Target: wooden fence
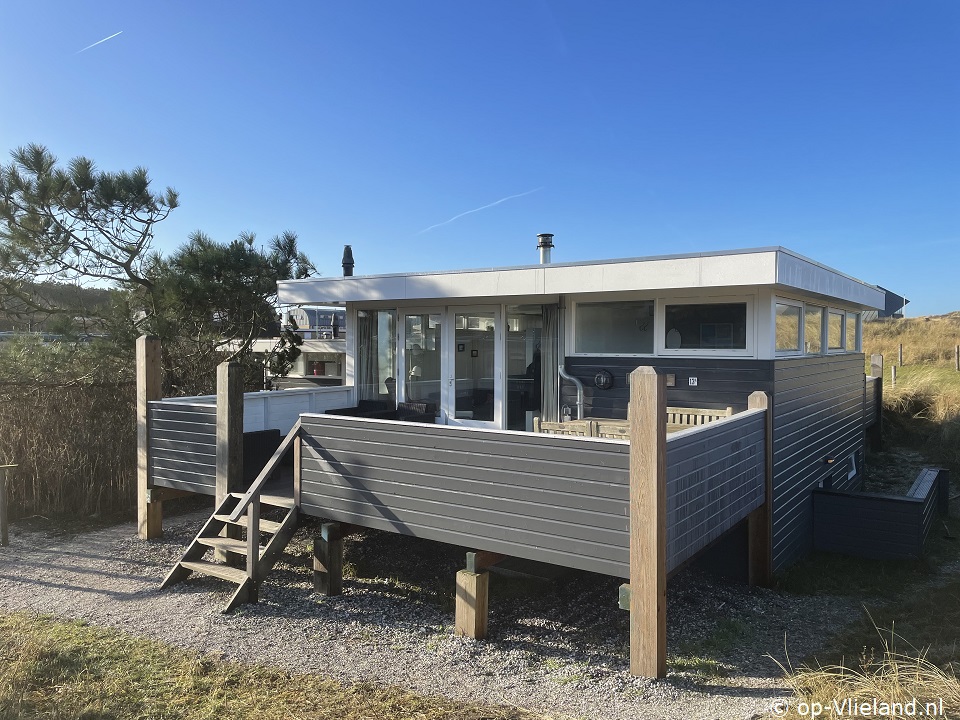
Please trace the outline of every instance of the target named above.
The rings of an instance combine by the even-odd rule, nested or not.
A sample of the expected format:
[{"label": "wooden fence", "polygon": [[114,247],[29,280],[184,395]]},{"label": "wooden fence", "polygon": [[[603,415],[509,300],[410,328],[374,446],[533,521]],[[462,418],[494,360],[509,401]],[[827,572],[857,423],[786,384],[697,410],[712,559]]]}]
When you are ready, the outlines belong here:
[{"label": "wooden fence", "polygon": [[[244,454],[254,463],[269,456],[282,434],[286,434],[296,422],[301,412],[316,412],[351,404],[355,388],[348,386],[301,388],[281,391],[242,393],[239,366],[223,364],[218,368],[217,395],[162,399],[160,391],[159,339],[144,336],[137,341],[138,533],[146,539],[162,535],[162,501],[188,493],[215,495],[219,500],[229,491],[241,489],[243,477],[252,477],[260,468],[244,467]],[[274,441],[265,431],[277,431]]]}]

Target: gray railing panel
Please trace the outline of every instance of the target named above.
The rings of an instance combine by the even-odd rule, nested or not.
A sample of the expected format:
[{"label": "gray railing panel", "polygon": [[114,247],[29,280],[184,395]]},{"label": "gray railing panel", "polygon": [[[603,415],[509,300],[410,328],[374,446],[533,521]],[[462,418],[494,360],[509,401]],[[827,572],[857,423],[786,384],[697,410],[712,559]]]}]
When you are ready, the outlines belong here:
[{"label": "gray railing panel", "polygon": [[629,575],[629,445],[620,442],[378,421],[351,417],[303,416],[306,441],[303,452],[301,506],[307,514],[622,577]]},{"label": "gray railing panel", "polygon": [[215,491],[216,457],[216,410],[214,406],[191,403],[179,403],[165,400],[149,402],[148,410],[150,425],[150,469],[153,485],[212,495]]},{"label": "gray railing panel", "polygon": [[667,439],[667,568],[673,570],[743,519],[764,502],[765,488],[765,411],[751,410],[702,427],[672,435]]}]

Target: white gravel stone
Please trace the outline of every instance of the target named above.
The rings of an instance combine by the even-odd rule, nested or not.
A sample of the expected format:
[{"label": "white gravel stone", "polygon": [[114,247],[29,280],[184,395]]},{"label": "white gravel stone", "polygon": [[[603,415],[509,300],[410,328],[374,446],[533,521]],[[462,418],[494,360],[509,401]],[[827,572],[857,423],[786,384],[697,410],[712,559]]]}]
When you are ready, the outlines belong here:
[{"label": "white gravel stone", "polygon": [[[453,578],[463,561],[462,549],[374,531],[347,538],[345,560],[358,577],[346,577],[342,597],[314,595],[307,562],[309,543],[320,527],[312,520],[299,530],[288,551],[296,560],[281,562],[262,585],[259,603],[225,615],[219,611],[230,595],[227,583],[197,576],[163,592],[157,586],[204,521],[206,511],[165,518],[165,538],[149,542],[138,540],[131,524],[61,538],[14,525],[9,548],[0,548],[0,608],[7,611],[24,610],[87,621],[240,662],[276,665],[293,672],[316,673],[347,682],[361,680],[399,686],[424,694],[526,708],[555,717],[623,720],[757,717],[769,710],[773,701],[788,694],[772,656],[783,659],[785,643],[794,661],[812,654],[833,633],[858,616],[858,604],[846,598],[798,596],[744,586],[686,570],[670,580],[668,592],[668,646],[673,670],[665,680],[634,679],[628,672],[628,616],[617,608],[617,579],[577,572],[549,582],[492,576],[489,639],[480,642],[453,636]],[[681,669],[681,658],[708,654],[726,674],[718,678]]]}]

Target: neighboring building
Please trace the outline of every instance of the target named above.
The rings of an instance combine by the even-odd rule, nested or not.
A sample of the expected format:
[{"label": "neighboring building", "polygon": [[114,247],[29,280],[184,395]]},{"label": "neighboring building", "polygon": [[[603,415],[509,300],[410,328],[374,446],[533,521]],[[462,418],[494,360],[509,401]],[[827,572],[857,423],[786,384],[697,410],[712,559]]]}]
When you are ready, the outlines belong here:
[{"label": "neighboring building", "polygon": [[863,320],[866,322],[887,318],[903,318],[905,305],[909,303],[909,300],[880,286],[876,287],[884,293],[883,308],[875,311],[866,311],[863,316]]},{"label": "neighboring building", "polygon": [[[300,348],[301,352],[289,373],[283,377],[271,378],[274,389],[289,389],[297,387],[318,387],[343,385],[347,334],[346,313],[342,308],[292,306],[284,311],[284,326],[295,327],[297,333],[305,340]],[[253,352],[268,355],[276,345],[276,338],[262,338],[254,341]]]}]

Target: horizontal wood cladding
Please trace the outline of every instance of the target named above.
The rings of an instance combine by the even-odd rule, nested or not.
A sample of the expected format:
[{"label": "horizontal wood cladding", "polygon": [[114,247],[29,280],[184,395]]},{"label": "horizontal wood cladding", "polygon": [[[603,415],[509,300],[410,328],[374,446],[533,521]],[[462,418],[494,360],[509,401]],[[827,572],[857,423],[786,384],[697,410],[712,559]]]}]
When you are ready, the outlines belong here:
[{"label": "horizontal wood cladding", "polygon": [[210,406],[180,404],[168,401],[150,402],[148,408],[150,433],[149,442],[149,464],[153,485],[204,494],[213,494],[215,490],[216,460],[216,407]]},{"label": "horizontal wood cladding", "polygon": [[946,507],[950,476],[942,469],[927,468],[922,471],[906,496],[872,493],[817,490],[813,492],[814,514],[814,546],[819,550],[880,559],[916,558],[921,555],[923,546],[931,530],[938,511]]},{"label": "horizontal wood cladding", "polygon": [[629,574],[629,446],[623,442],[387,422],[348,417],[304,415],[301,508],[306,514],[626,578]]},{"label": "horizontal wood cladding", "polygon": [[672,571],[731,528],[764,502],[765,488],[765,412],[753,410],[701,427],[675,434],[667,438],[667,568]]},{"label": "horizontal wood cladding", "polygon": [[814,490],[813,494],[815,547],[819,550],[879,559],[915,558],[920,556],[924,537],[922,530],[925,503],[924,499],[862,493],[848,493],[837,491]]},{"label": "horizontal wood cladding", "polygon": [[[737,411],[746,410],[748,395],[756,390],[771,392],[773,388],[773,360],[694,358],[634,358],[595,356],[590,357],[572,356],[566,358],[566,371],[584,384],[585,417],[626,419],[629,396],[627,377],[638,365],[650,366],[676,376],[676,386],[667,388],[667,404],[671,406],[709,408],[733,407]],[[562,381],[561,403],[574,408],[576,404],[576,388],[572,382]],[[596,387],[595,376],[602,370],[608,370],[614,377],[613,386],[605,391]],[[691,377],[697,377],[697,385],[691,388],[687,380]]]},{"label": "horizontal wood cladding", "polygon": [[[862,353],[778,360],[774,362],[774,399],[773,560],[775,570],[783,569],[810,551],[813,547],[814,533],[813,491],[822,481],[840,490],[851,488],[859,479],[847,477],[847,460],[851,453],[862,459],[863,446],[865,377]],[[827,457],[835,460],[831,465],[826,462]]]}]

